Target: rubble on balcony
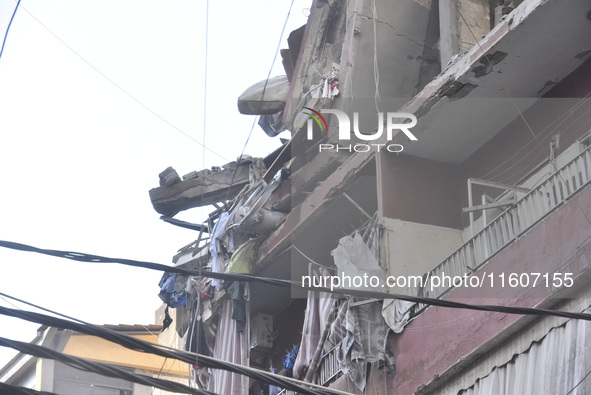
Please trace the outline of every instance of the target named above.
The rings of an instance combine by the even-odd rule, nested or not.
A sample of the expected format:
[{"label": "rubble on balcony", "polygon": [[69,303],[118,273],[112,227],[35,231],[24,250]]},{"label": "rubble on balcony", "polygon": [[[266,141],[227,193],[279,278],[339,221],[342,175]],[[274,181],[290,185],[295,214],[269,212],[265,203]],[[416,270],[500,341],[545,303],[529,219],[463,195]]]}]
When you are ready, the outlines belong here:
[{"label": "rubble on balcony", "polygon": [[261,178],[266,168],[261,158],[245,158],[237,162],[232,162],[222,166],[203,170],[199,172],[192,172],[184,176],[182,182],[175,170],[170,167],[160,174],[160,186],[149,191],[151,201],[155,210],[164,216],[171,217],[181,211],[196,207],[206,206],[223,201],[228,197],[236,194],[253,180]]},{"label": "rubble on balcony", "polygon": [[[181,178],[171,167],[160,173],[160,186],[151,190],[150,195],[155,210],[164,215],[160,218],[170,224],[194,231],[196,240],[181,248],[172,260],[175,265],[194,271],[200,270],[217,272],[250,273],[255,270],[254,264],[258,257],[258,247],[261,240],[282,223],[290,209],[290,172],[285,156],[281,155],[288,142],[284,142],[283,146],[265,158],[247,158],[230,163],[221,167],[192,172]],[[248,288],[236,282],[224,282],[206,277],[184,276],[165,272],[159,284],[161,288],[160,297],[168,307],[180,309],[177,313],[176,332],[186,339],[186,348],[207,355],[222,355],[236,363],[246,363],[241,358],[235,358],[235,351],[247,347],[245,336],[239,332],[243,330],[245,323],[245,306],[249,293]],[[216,389],[221,385],[240,387],[244,384],[237,375],[228,376],[227,371],[210,375],[197,367],[197,378],[206,389],[209,383],[216,383]],[[202,224],[195,224],[172,217],[181,211],[204,206],[213,204],[216,208]],[[225,339],[221,342],[215,342],[216,338]],[[275,172],[274,177],[266,173]]]},{"label": "rubble on balcony", "polygon": [[[181,178],[171,166],[159,174],[160,186],[150,190],[150,197],[155,210],[164,215],[160,218],[168,223],[198,232],[195,241],[180,249],[173,259],[176,266],[180,265],[191,270],[208,270],[216,272],[250,273],[257,258],[259,242],[284,220],[290,208],[289,201],[289,179],[290,173],[287,166],[282,167],[268,183],[264,179],[265,174],[285,164],[285,157],[281,155],[286,143],[266,158],[253,158],[245,156],[237,161],[218,167],[191,172]],[[187,293],[194,295],[195,291],[187,281],[186,276],[177,276],[166,272],[160,281],[161,299],[171,307],[176,307],[186,304]],[[172,217],[181,211],[204,206],[214,204],[217,209],[211,213],[203,224],[195,224]],[[221,287],[222,283],[218,280],[202,279],[204,287]]]}]

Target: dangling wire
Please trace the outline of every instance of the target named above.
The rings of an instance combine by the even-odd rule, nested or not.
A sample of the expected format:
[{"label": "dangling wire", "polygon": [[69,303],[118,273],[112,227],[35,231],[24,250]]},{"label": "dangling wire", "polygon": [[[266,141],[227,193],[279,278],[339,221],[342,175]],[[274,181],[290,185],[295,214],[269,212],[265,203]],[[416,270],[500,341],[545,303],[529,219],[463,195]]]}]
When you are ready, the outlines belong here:
[{"label": "dangling wire", "polygon": [[0,49],[0,59],[2,55],[5,47],[7,37],[12,23],[16,13],[18,9],[21,2],[21,0],[18,0],[17,4],[14,10],[6,30],[3,41],[2,46]]},{"label": "dangling wire", "polygon": [[377,15],[376,0],[373,0],[372,6],[373,16],[373,24],[374,46],[374,52],[373,56],[374,66],[375,95],[374,99],[377,113],[380,113],[378,103],[380,101],[379,84],[379,74],[377,52]]},{"label": "dangling wire", "polygon": [[205,151],[206,137],[207,115],[207,91],[208,69],[208,48],[209,26],[209,0],[206,1],[205,26],[205,43],[204,66],[204,83],[203,106],[203,120],[202,143],[202,169],[205,169]]},{"label": "dangling wire", "polygon": [[[284,34],[293,6],[295,0],[292,0],[286,17],[283,26],[277,45],[272,63],[270,68],[266,79],[263,88],[261,96],[261,102],[264,98],[264,97],[268,82],[278,55],[280,51],[280,47]],[[235,179],[238,169],[246,148],[258,119],[258,117],[256,117],[253,122],[251,127],[247,138],[240,155],[237,161],[237,165],[232,177],[226,196],[225,201],[228,201],[230,191]]]}]

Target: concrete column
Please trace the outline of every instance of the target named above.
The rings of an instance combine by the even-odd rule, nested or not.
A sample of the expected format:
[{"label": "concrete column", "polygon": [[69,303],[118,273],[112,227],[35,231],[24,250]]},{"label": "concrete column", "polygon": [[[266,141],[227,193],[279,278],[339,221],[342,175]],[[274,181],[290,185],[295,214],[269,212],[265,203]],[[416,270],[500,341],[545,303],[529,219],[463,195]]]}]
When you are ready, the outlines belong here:
[{"label": "concrete column", "polygon": [[440,33],[440,47],[441,69],[445,70],[452,57],[459,53],[459,43],[458,20],[458,16],[456,4],[453,3],[458,0],[439,0],[439,11]]}]

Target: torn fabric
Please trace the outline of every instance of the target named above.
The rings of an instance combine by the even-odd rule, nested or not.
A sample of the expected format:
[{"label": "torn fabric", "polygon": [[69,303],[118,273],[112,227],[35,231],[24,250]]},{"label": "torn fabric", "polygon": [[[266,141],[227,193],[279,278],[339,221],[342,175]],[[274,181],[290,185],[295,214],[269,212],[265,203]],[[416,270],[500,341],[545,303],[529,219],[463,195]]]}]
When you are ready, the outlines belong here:
[{"label": "torn fabric", "polygon": [[343,361],[344,369],[343,370],[361,391],[364,391],[367,380],[367,363],[380,363],[385,365],[391,371],[395,370],[394,359],[389,347],[388,336],[390,329],[384,320],[381,313],[383,307],[375,301],[357,306],[352,306],[350,301],[345,318],[346,337],[342,343],[342,355],[346,355],[346,360]]},{"label": "torn fabric", "polygon": [[[352,236],[348,235],[340,239],[338,247],[332,251],[332,255],[339,272],[339,276],[343,275],[350,278],[367,276],[369,277],[374,276],[378,277],[381,284],[385,284],[385,274],[378,262],[376,256],[364,241],[362,236],[357,232]],[[374,290],[369,286],[356,287],[345,282],[341,287],[350,289],[352,288],[366,290]]]},{"label": "torn fabric", "polygon": [[165,316],[163,320],[161,332],[164,332],[172,324],[173,320],[170,315],[169,312],[169,306],[166,306],[164,313]]},{"label": "torn fabric", "polygon": [[[385,299],[382,308],[382,315],[389,327],[396,333],[401,333],[408,322],[410,318],[410,310],[416,304],[412,302],[395,299]],[[412,296],[417,296],[418,291],[416,287],[407,288],[406,294]]]},{"label": "torn fabric", "polygon": [[[388,338],[390,329],[382,315],[382,302],[356,303],[354,298],[348,300],[346,313],[344,319],[345,337],[341,344],[338,357],[341,368],[361,391],[364,391],[367,380],[367,363],[377,363],[386,365],[391,372],[395,369],[393,357],[389,347]],[[351,236],[345,236],[339,240],[339,246],[332,251],[335,264],[339,271],[339,275],[354,277],[374,276],[378,278],[381,284],[385,284],[385,274],[378,261],[379,231],[376,226],[370,226],[365,232],[364,237],[357,231]],[[345,288],[353,288],[353,284],[343,284]],[[354,287],[358,289],[369,289],[369,283],[367,287]]]},{"label": "torn fabric", "polygon": [[261,239],[251,239],[237,248],[231,258],[230,264],[228,265],[227,272],[232,273],[246,274],[250,274],[254,265],[256,261],[258,249]]},{"label": "torn fabric", "polygon": [[[299,378],[305,374],[314,356],[323,332],[331,313],[333,307],[334,301],[331,294],[317,291],[308,291],[307,307],[306,309],[301,341],[298,354],[294,366],[294,377]],[[322,276],[329,275],[326,269],[310,264],[310,275]]]},{"label": "torn fabric", "polygon": [[187,301],[187,295],[185,289],[187,281],[186,277],[177,275],[176,273],[165,272],[161,278],[159,285],[160,289],[159,298],[170,307],[175,308],[179,306],[186,305]]},{"label": "torn fabric", "polygon": [[[222,245],[221,239],[225,233],[226,223],[228,221],[229,215],[227,212],[223,212],[218,220],[214,226],[212,231],[210,244],[209,246],[212,260],[211,269],[214,272],[225,272],[225,268]],[[216,279],[212,279],[212,285],[219,288],[221,285],[220,281]]]},{"label": "torn fabric", "polygon": [[293,372],[294,364],[298,354],[299,348],[297,345],[294,345],[292,349],[285,357],[283,363],[283,365],[285,369],[287,377],[293,377]]},{"label": "torn fabric", "polygon": [[258,124],[265,133],[270,137],[274,137],[276,136],[285,130],[285,125],[281,122],[282,118],[283,112],[278,112],[278,113],[267,115],[261,115],[259,118]]},{"label": "torn fabric", "polygon": [[243,332],[247,319],[246,314],[246,301],[244,298],[244,289],[245,287],[244,282],[236,282],[232,295],[232,318],[236,323],[236,332]]},{"label": "torn fabric", "polygon": [[203,355],[210,356],[210,351],[207,342],[205,330],[201,317],[198,316],[189,327],[186,338],[185,350]]},{"label": "torn fabric", "polygon": [[[246,354],[246,348],[248,344],[245,334],[236,332],[236,323],[232,318],[232,301],[228,299],[223,302],[221,310],[213,353],[213,357],[219,359],[241,365],[247,365]],[[210,369],[210,376],[208,384],[208,390],[217,394],[232,395],[243,395],[243,388],[247,388],[246,384],[248,379],[244,376],[219,369]]]}]

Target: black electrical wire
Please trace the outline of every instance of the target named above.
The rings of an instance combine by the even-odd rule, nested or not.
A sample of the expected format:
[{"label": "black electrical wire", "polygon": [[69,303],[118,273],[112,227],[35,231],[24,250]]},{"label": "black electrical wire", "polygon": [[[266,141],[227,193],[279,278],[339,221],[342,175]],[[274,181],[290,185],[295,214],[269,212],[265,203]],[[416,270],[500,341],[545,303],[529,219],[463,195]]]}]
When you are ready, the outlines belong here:
[{"label": "black electrical wire", "polygon": [[[282,29],[277,45],[274,57],[266,79],[263,88],[261,96],[261,102],[263,101],[267,87],[277,56],[280,52],[280,48],[287,24],[294,4],[294,0],[292,0],[287,14]],[[253,121],[253,122],[248,135],[237,162],[240,163],[244,155],[245,150],[249,141],[251,137],[255,126],[257,122],[257,117]],[[231,180],[230,185],[226,194],[225,201],[228,200],[231,188],[233,186],[235,179],[239,166],[236,166]]]},{"label": "black electrical wire", "polygon": [[138,261],[126,259],[112,258],[75,252],[42,249],[28,245],[0,240],[0,247],[43,254],[85,262],[100,263],[116,263],[155,270],[194,276],[198,276],[235,281],[242,281],[257,282],[279,286],[291,286],[306,290],[317,291],[346,296],[352,296],[364,298],[395,299],[422,304],[441,307],[496,312],[518,315],[554,316],[591,321],[591,314],[583,313],[577,313],[555,310],[536,308],[494,305],[481,305],[469,304],[447,300],[363,290],[353,289],[333,289],[321,287],[304,286],[301,282],[289,280],[262,277],[244,274],[222,273],[207,271],[196,271],[149,262]]},{"label": "black electrical wire", "polygon": [[22,319],[27,321],[64,329],[68,329],[89,335],[96,336],[118,344],[131,350],[153,354],[182,361],[192,365],[198,357],[200,366],[215,369],[219,369],[247,376],[258,381],[274,385],[308,395],[342,395],[342,392],[325,388],[308,383],[252,368],[228,362],[207,356],[185,351],[164,349],[155,344],[95,325],[78,323],[38,313],[8,308],[0,306],[0,315],[8,316]]},{"label": "black electrical wire", "polygon": [[[87,322],[55,311],[26,301],[10,295],[0,292],[0,297],[4,298],[8,298],[19,302],[27,305],[34,308],[42,310],[49,313],[69,320],[78,322],[82,324],[87,324],[92,325]],[[178,350],[175,348],[161,344],[157,345],[162,348],[166,348],[172,350]],[[15,308],[16,306],[11,303]]]},{"label": "black electrical wire", "polygon": [[223,273],[204,271],[190,270],[178,267],[174,267],[157,263],[118,258],[113,258],[77,252],[46,249],[39,248],[24,244],[0,240],[0,247],[28,252],[32,252],[41,254],[83,262],[96,263],[115,263],[154,270],[193,276],[199,276],[201,272],[205,277],[232,281],[252,281],[281,286],[297,286],[299,283],[289,280],[260,277],[245,274]]},{"label": "black electrical wire", "polygon": [[99,374],[105,376],[122,379],[136,383],[172,392],[202,395],[217,395],[209,391],[193,388],[183,384],[167,380],[140,374],[132,373],[123,369],[105,364],[91,361],[59,352],[46,347],[41,346],[0,337],[0,346],[12,348],[20,352],[42,358],[55,360],[77,369]]},{"label": "black electrical wire", "polygon": [[[494,312],[517,315],[553,316],[591,321],[591,314],[570,312],[566,311],[537,308],[496,305],[485,305],[469,304],[441,299],[437,299],[396,294],[390,294],[375,292],[350,289],[343,290],[335,288],[332,292],[338,294],[354,296],[364,298],[397,299],[431,306],[435,306],[448,308],[463,309]],[[327,292],[331,292],[331,290],[322,288],[312,288]]]},{"label": "black electrical wire", "polygon": [[20,386],[16,386],[0,382],[0,394],[21,395],[60,395],[52,392],[43,391],[39,391]]},{"label": "black electrical wire", "polygon": [[19,7],[21,0],[18,0],[17,4],[14,10],[6,30],[3,41],[2,46],[0,49],[0,58],[1,58],[3,53],[6,42],[10,28],[16,13]]}]

